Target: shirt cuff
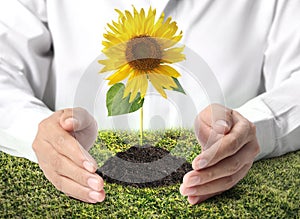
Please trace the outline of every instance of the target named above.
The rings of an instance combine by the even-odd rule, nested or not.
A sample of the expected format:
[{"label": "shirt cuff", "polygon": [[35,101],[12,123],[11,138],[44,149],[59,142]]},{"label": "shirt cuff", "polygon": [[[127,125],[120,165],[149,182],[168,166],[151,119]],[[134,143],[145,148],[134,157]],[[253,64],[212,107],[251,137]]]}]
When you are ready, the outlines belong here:
[{"label": "shirt cuff", "polygon": [[258,97],[235,109],[239,113],[246,118],[251,122],[255,124],[256,128],[256,135],[260,148],[260,152],[254,160],[257,160],[270,157],[273,152],[275,151],[276,147],[275,124],[274,116],[272,112],[264,103],[259,97]]},{"label": "shirt cuff", "polygon": [[36,136],[38,129],[38,125],[41,121],[50,116],[53,112],[46,108],[38,108],[22,109],[15,117],[10,126],[4,129],[0,129],[0,150],[11,155],[26,158],[36,163],[38,162],[35,153],[32,148],[32,144]]}]

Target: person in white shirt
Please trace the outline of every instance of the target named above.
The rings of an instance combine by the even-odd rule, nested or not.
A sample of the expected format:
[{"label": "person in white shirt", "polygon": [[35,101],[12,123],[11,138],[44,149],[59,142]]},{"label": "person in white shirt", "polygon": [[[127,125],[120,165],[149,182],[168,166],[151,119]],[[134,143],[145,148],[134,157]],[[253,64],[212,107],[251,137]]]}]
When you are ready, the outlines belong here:
[{"label": "person in white shirt", "polygon": [[211,104],[200,112],[195,121],[195,132],[204,150],[193,161],[193,170],[185,175],[180,191],[191,204],[199,203],[232,187],[245,176],[255,160],[277,156],[300,149],[299,137],[300,133],[300,0],[246,0],[224,1],[199,0],[179,1],[137,0],[78,1],[62,0],[1,0],[0,8],[0,150],[9,154],[26,158],[38,163],[45,175],[56,188],[68,195],[86,202],[94,203],[104,201],[105,195],[103,179],[95,173],[97,164],[87,151],[92,146],[97,134],[97,128],[109,128],[98,121],[98,127],[93,117],[88,111],[74,106],[76,90],[86,68],[99,54],[102,48],[101,41],[107,23],[116,18],[114,8],[131,10],[133,4],[137,8],[157,8],[157,14],[164,13],[176,21],[184,34],[183,43],[204,59],[215,75],[226,100],[226,107],[221,104]]}]

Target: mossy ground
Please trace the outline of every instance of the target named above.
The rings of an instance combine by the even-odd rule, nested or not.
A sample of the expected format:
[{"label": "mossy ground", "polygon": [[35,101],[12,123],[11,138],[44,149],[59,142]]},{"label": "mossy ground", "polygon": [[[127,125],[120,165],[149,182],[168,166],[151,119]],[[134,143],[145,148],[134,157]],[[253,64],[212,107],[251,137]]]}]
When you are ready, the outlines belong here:
[{"label": "mossy ground", "polygon": [[[145,188],[141,189],[113,184],[106,184],[105,189],[107,194],[106,199],[103,203],[89,204],[72,199],[57,191],[47,180],[38,166],[25,159],[13,157],[0,152],[0,218],[300,218],[300,151],[280,157],[256,162],[246,177],[232,189],[199,205],[190,206],[186,200],[179,192],[179,184],[173,186],[158,188]],[[199,153],[200,148],[191,131],[169,130],[163,134],[159,132],[151,132],[145,133],[146,142],[156,142],[155,145],[168,149],[172,153],[186,158],[190,162]],[[109,157],[115,153],[124,150],[137,143],[137,133],[131,133],[123,132],[117,133],[109,132],[100,132],[96,146],[90,151],[98,161],[100,166]]]}]

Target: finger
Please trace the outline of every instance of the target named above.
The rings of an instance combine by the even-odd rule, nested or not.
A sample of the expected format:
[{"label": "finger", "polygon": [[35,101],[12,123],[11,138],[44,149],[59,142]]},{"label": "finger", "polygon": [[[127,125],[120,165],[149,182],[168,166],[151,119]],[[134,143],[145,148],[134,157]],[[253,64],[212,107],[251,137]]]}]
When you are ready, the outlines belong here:
[{"label": "finger", "polygon": [[103,189],[104,185],[103,179],[97,174],[88,172],[87,170],[80,167],[75,164],[68,158],[60,154],[54,150],[50,144],[44,141],[43,146],[39,151],[40,152],[38,157],[39,165],[42,170],[49,169],[53,171],[62,176],[67,177],[80,184],[86,187],[89,187],[95,191],[99,191]]},{"label": "finger", "polygon": [[198,133],[196,136],[201,146],[202,150],[203,151],[207,149],[216,142],[221,139],[224,135],[225,134],[220,134],[215,131],[215,130],[203,123],[199,125],[198,126],[199,130],[194,133]]},{"label": "finger", "polygon": [[234,155],[227,158],[221,161],[213,166],[200,170],[201,171],[195,170],[191,171],[183,177],[183,183],[186,187],[190,187],[202,184],[204,184],[217,179],[232,175],[239,171],[244,165],[248,164],[252,164],[254,159],[257,154],[257,149],[253,142],[247,144],[239,151]]},{"label": "finger", "polygon": [[92,147],[96,138],[98,134],[98,126],[96,121],[95,120],[85,109],[81,108],[75,108],[73,109],[65,109],[60,117],[60,125],[67,131],[72,132],[73,136],[77,139],[79,139],[81,144],[88,150]]},{"label": "finger", "polygon": [[[202,124],[202,123],[213,129],[220,134],[225,134],[229,132],[231,127],[233,123],[232,116],[232,110],[223,106],[219,104],[211,104],[202,111],[200,113],[196,118],[197,121],[196,124]],[[200,130],[196,127],[195,128],[196,130]]]},{"label": "finger", "polygon": [[66,130],[71,131],[78,131],[83,130],[90,127],[90,126],[94,127],[96,123],[95,119],[84,109],[82,108],[78,108],[70,109],[72,108],[68,109],[64,109],[62,114],[60,118],[60,123],[62,127]]},{"label": "finger", "polygon": [[67,158],[60,155],[59,155],[57,159],[60,159],[60,162],[55,162],[54,164],[54,168],[59,175],[62,176],[66,177],[73,180],[73,181],[78,183],[82,185],[83,186],[88,187],[95,191],[100,191],[103,189],[104,185],[103,179],[97,174],[93,174],[82,168],[75,165],[72,161]]},{"label": "finger", "polygon": [[223,192],[219,192],[217,193],[209,194],[209,195],[193,196],[188,196],[188,202],[192,205],[198,204],[208,199],[217,195],[221,194]]},{"label": "finger", "polygon": [[180,187],[180,191],[183,196],[199,196],[208,195],[220,192],[227,190],[231,188],[235,185],[246,175],[249,170],[251,166],[250,164],[247,164],[236,173],[233,175],[221,178],[202,185],[191,187],[186,187],[183,183]]},{"label": "finger", "polygon": [[198,140],[200,144],[203,148],[207,148],[208,143],[209,145],[208,141],[212,133],[211,132],[212,130],[210,126],[205,123],[201,121],[201,119],[198,114],[195,120],[194,127],[196,137]]},{"label": "finger", "polygon": [[226,135],[214,144],[208,149],[204,151],[194,159],[193,164],[194,169],[201,169],[206,168],[215,164],[227,157],[228,157],[234,154],[238,151],[246,144],[251,140],[256,139],[255,134],[255,126],[251,124],[248,120],[244,118],[239,114],[234,112],[234,116],[235,124],[229,134]]},{"label": "finger", "polygon": [[41,123],[39,129],[41,133],[41,136],[45,136],[45,141],[48,143],[60,154],[67,157],[80,167],[84,168],[90,172],[94,173],[97,168],[97,163],[87,151],[81,146],[77,140],[62,128],[61,128],[59,124],[53,123]]},{"label": "finger", "polygon": [[211,105],[205,109],[196,117],[194,126],[195,128],[195,133],[198,140],[202,147],[202,151],[207,149],[213,144],[220,139],[226,134],[230,131],[232,124],[232,110],[229,109],[217,104],[213,104]]},{"label": "finger", "polygon": [[45,176],[47,177],[49,181],[51,181],[56,188],[57,189],[62,192],[69,196],[77,199],[83,201],[92,203],[101,202],[105,199],[105,194],[104,190],[98,191],[94,191],[89,188],[83,186],[66,177],[61,176],[56,173],[49,170],[45,172]]}]

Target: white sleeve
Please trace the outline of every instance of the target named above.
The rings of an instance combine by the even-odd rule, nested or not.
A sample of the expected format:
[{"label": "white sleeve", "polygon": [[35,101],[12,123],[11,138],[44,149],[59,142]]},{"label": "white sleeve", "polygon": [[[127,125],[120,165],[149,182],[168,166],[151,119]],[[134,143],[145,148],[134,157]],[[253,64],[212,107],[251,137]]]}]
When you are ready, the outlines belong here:
[{"label": "white sleeve", "polygon": [[274,15],[274,19],[269,33],[267,45],[265,52],[263,72],[264,81],[266,92],[251,100],[236,110],[256,124],[257,130],[257,136],[261,149],[261,151],[257,158],[270,157],[279,156],[286,153],[300,149],[300,56],[300,0],[288,0],[284,1],[279,1]]},{"label": "white sleeve", "polygon": [[47,24],[45,4],[44,0],[0,0],[0,150],[15,156],[25,157],[37,163],[36,156],[32,149],[32,143],[37,132],[38,123],[52,113],[41,100],[44,94],[52,58],[51,51],[51,37],[47,28]]}]

